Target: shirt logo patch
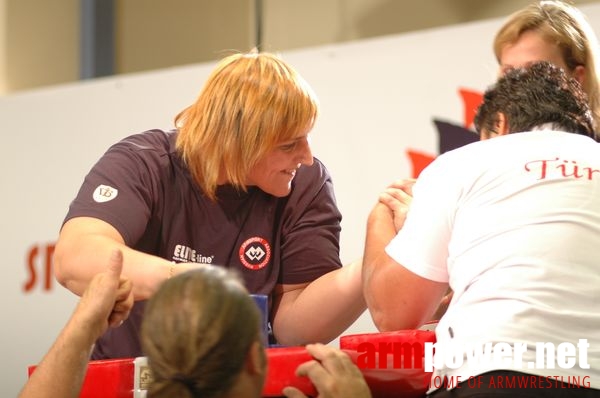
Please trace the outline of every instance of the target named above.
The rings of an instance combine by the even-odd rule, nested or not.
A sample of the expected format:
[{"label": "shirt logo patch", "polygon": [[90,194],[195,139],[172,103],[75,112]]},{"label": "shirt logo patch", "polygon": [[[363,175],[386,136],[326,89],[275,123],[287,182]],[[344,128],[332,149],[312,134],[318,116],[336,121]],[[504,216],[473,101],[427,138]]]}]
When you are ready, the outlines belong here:
[{"label": "shirt logo patch", "polygon": [[95,202],[100,203],[107,202],[116,198],[118,194],[118,190],[112,187],[105,185],[99,185],[95,190],[93,194],[93,198]]},{"label": "shirt logo patch", "polygon": [[248,239],[240,246],[239,253],[239,258],[242,264],[247,268],[253,270],[258,270],[264,268],[269,262],[271,255],[271,249],[268,241],[260,237],[253,237]]}]

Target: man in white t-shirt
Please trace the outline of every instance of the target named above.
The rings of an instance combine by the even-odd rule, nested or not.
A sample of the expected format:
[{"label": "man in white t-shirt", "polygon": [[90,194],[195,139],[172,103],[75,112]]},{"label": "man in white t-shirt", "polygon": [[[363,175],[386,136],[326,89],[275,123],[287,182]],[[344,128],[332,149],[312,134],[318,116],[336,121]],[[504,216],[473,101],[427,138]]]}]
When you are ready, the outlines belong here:
[{"label": "man in white t-shirt", "polygon": [[483,140],[441,155],[422,172],[412,191],[413,197],[409,214],[400,214],[380,201],[369,215],[363,270],[363,286],[369,309],[378,328],[382,331],[417,328],[430,318],[449,287],[455,292],[448,309],[437,326],[436,354],[431,359],[435,368],[429,393],[434,397],[493,396],[499,395],[526,396],[600,396],[600,219],[600,146],[593,139],[592,117],[580,84],[549,63],[536,63],[527,68],[511,70],[486,92],[475,122]]}]

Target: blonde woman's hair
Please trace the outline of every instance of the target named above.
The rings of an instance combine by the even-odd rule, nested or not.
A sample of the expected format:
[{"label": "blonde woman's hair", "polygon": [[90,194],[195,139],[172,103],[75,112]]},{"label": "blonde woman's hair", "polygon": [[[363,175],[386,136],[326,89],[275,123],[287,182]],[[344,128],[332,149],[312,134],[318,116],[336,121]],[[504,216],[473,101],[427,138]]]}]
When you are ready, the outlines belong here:
[{"label": "blonde woman's hair", "polygon": [[176,116],[175,124],[179,131],[177,146],[194,179],[208,197],[214,200],[219,177],[225,177],[229,183],[243,191],[248,173],[258,160],[280,143],[307,132],[312,128],[318,113],[318,101],[310,86],[291,66],[274,54],[253,52],[228,56],[219,62],[209,77],[195,102]]},{"label": "blonde woman's hair", "polygon": [[195,269],[178,275],[165,281],[158,290],[147,302],[141,328],[141,339],[142,349],[147,358],[152,378],[148,392],[149,398],[186,397],[201,397],[206,398],[222,396],[232,387],[243,366],[253,343],[261,344],[260,314],[254,301],[245,289],[237,275],[222,267],[215,266]]},{"label": "blonde woman's hair", "polygon": [[578,66],[585,66],[585,76],[583,84],[593,115],[596,130],[600,124],[600,97],[596,56],[598,49],[598,39],[582,12],[573,6],[557,0],[546,0],[534,3],[512,14],[496,35],[494,42],[494,50],[496,58],[500,62],[501,52],[506,45],[514,44],[525,31],[536,31],[547,41],[558,45],[570,74]]}]

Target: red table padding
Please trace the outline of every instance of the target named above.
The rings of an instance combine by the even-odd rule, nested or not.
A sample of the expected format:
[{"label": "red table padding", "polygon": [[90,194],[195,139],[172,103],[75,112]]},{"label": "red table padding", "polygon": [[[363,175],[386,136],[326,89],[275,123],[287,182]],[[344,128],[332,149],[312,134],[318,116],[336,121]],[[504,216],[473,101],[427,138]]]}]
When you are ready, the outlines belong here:
[{"label": "red table padding", "polygon": [[[399,362],[403,364],[404,356],[395,362],[392,354],[395,344],[423,345],[427,342],[435,342],[435,335],[434,331],[409,330],[403,331],[349,335],[340,337],[340,346],[360,368],[371,390],[373,398],[401,397],[408,398],[423,397],[428,387],[431,372],[425,372],[423,366],[398,366]],[[80,396],[80,398],[132,398],[134,387],[134,358],[109,360],[90,361]],[[300,364],[312,359],[304,347],[271,347],[266,349],[268,366],[262,397],[280,397],[285,386],[294,386],[309,396],[316,396],[316,390],[308,378],[295,376],[296,369]],[[380,360],[381,349],[387,350],[385,358]],[[28,370],[30,376],[36,367],[31,365]]]},{"label": "red table padding", "polygon": [[[436,343],[435,331],[415,330],[400,330],[402,331],[348,335],[340,337],[340,347],[350,355],[353,361],[361,370],[374,398],[400,397],[424,397],[429,387],[431,372],[425,372],[423,353],[425,343]],[[386,355],[382,359],[381,355]]]},{"label": "red table padding", "polygon": [[268,368],[262,395],[264,397],[281,397],[283,388],[287,386],[292,386],[297,388],[309,396],[317,396],[316,391],[310,380],[306,377],[299,377],[294,374],[299,365],[313,359],[304,347],[282,347],[280,348],[267,348]]},{"label": "red table padding", "polygon": [[[134,372],[134,358],[124,359],[102,360],[90,361],[81,391],[80,398],[133,398]],[[30,375],[34,372],[35,366],[30,366],[28,370]]]},{"label": "red table padding", "polygon": [[[105,360],[90,361],[79,398],[132,398],[134,385],[134,357],[125,359]],[[294,386],[306,394],[315,396],[316,391],[309,379],[305,377],[297,377],[294,372],[300,364],[312,359],[304,347],[286,347],[282,348],[267,348],[268,368],[263,393],[263,397],[282,397],[282,389],[286,386]],[[30,366],[28,370],[29,376],[35,371],[35,366]]]}]

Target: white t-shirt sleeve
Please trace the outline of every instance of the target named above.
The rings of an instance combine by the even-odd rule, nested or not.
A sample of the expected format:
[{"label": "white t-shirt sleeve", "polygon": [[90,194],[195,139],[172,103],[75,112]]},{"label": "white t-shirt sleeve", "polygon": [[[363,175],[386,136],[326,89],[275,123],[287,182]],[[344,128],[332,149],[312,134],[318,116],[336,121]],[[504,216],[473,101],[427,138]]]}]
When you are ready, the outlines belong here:
[{"label": "white t-shirt sleeve", "polygon": [[386,253],[397,262],[412,272],[424,278],[439,282],[448,282],[448,248],[456,206],[456,201],[458,196],[456,180],[452,184],[448,184],[449,179],[455,177],[445,174],[445,156],[442,155],[432,162],[420,175],[413,188],[413,199],[404,226],[386,248]]}]

